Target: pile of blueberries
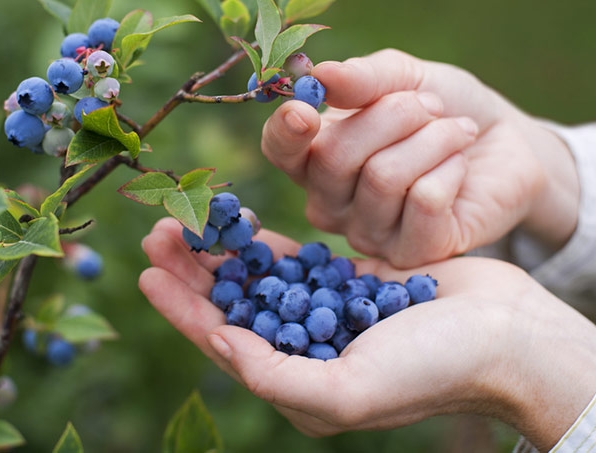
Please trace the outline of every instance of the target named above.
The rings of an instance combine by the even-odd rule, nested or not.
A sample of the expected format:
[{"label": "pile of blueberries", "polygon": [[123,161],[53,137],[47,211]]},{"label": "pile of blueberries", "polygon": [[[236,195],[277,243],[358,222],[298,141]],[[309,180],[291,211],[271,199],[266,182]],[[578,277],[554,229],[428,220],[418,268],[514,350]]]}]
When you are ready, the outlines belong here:
[{"label": "pile of blueberries", "polygon": [[[356,275],[354,262],[344,256],[333,256],[328,246],[319,241],[303,244],[295,256],[286,255],[276,260],[269,246],[261,241],[249,239],[248,227],[238,227],[244,220],[237,197],[229,192],[212,197],[208,224],[205,231],[211,231],[200,238],[185,228],[183,237],[192,250],[213,252],[213,247],[219,240],[224,249],[231,244],[236,254],[222,262],[214,272],[215,282],[210,292],[210,300],[225,313],[228,324],[250,329],[265,339],[277,349],[291,355],[300,355],[325,360],[336,358],[347,345],[362,332],[379,321],[412,305],[433,300],[436,296],[437,281],[429,275],[413,274],[403,284],[396,281],[383,281],[373,274]],[[223,225],[218,228],[212,222]]]},{"label": "pile of blueberries", "polygon": [[[119,22],[110,18],[102,18],[93,22],[86,33],[73,33],[66,36],[63,40],[60,48],[61,58],[51,62],[47,69],[47,80],[36,76],[24,79],[4,103],[4,109],[7,116],[4,126],[4,130],[8,140],[17,146],[27,148],[36,153],[45,153],[54,156],[60,156],[65,153],[74,135],[72,124],[72,116],[81,124],[83,115],[107,105],[118,97],[120,90],[120,85],[117,79],[111,76],[116,66],[115,60],[110,53],[115,34],[119,27]],[[69,103],[59,95],[68,95],[74,102]]]}]

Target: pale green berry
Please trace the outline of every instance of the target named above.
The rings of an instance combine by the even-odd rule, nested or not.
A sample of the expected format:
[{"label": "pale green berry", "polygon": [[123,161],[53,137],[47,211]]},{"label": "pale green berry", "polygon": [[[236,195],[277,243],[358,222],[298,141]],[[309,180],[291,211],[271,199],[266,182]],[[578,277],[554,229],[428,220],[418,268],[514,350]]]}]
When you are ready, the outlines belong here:
[{"label": "pale green berry", "polygon": [[68,105],[59,101],[55,101],[52,105],[50,109],[45,115],[45,119],[46,123],[52,126],[56,126],[63,127],[67,126],[72,119],[72,112]]},{"label": "pale green berry", "polygon": [[47,154],[53,156],[61,156],[66,152],[71,141],[75,134],[72,129],[63,127],[53,127],[46,132],[42,144],[43,151]]},{"label": "pale green berry", "polygon": [[113,57],[108,53],[102,50],[98,50],[90,54],[87,59],[86,66],[89,73],[92,77],[96,78],[100,78],[109,77],[112,73],[114,69],[115,61]]},{"label": "pale green berry", "polygon": [[105,77],[105,78],[98,80],[94,87],[94,93],[96,97],[104,101],[109,102],[118,97],[120,90],[120,84],[117,79],[110,77]]}]

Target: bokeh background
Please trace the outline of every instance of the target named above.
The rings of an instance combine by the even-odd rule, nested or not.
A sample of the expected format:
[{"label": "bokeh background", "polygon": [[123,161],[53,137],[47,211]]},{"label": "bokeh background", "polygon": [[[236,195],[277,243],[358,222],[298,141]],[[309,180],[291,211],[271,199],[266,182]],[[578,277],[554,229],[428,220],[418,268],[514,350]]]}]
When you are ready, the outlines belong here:
[{"label": "bokeh background", "polygon": [[[20,392],[16,403],[0,413],[23,433],[29,444],[16,451],[49,452],[70,420],[81,436],[86,452],[161,452],[161,439],[168,420],[193,389],[199,389],[224,439],[227,452],[245,453],[252,452],[460,452],[461,431],[471,421],[461,417],[442,417],[390,432],[345,434],[325,439],[311,439],[298,433],[268,405],[256,399],[206,360],[200,352],[154,311],[137,288],[137,277],[148,264],[139,243],[165,211],[136,204],[115,193],[117,188],[137,174],[122,167],[73,208],[72,214],[83,220],[95,219],[94,227],[78,239],[100,251],[105,261],[105,273],[94,282],[84,282],[65,271],[57,260],[42,260],[36,271],[25,309],[32,310],[47,296],[62,292],[69,303],[84,303],[108,318],[119,333],[119,340],[103,344],[98,351],[78,358],[72,366],[60,370],[25,352],[17,340],[1,373],[13,376]],[[573,2],[513,0],[480,2],[473,0],[361,1],[339,0],[317,22],[333,27],[312,37],[304,49],[315,62],[363,55],[385,47],[396,47],[423,58],[451,63],[469,70],[529,113],[569,124],[596,119],[596,27],[596,2],[579,0]],[[264,225],[301,241],[324,240],[339,254],[353,253],[342,238],[313,230],[303,218],[304,194],[264,159],[259,148],[262,123],[276,106],[251,103],[240,105],[182,105],[147,138],[154,151],[143,158],[145,165],[172,169],[179,173],[201,166],[217,166],[214,182],[232,181],[242,202],[257,212]],[[189,13],[204,19],[203,24],[184,24],[156,33],[143,59],[146,64],[132,71],[134,84],[122,87],[123,112],[142,123],[195,71],[209,71],[229,55],[229,47],[194,0],[115,0],[111,16],[118,19],[135,7],[150,10],[156,18]],[[34,0],[1,0],[0,99],[8,96],[22,79],[33,75],[44,76],[48,63],[58,56],[63,33],[58,23]],[[14,188],[27,181],[53,191],[57,180],[59,162],[50,157],[35,155],[0,140],[0,184]],[[495,451],[510,452],[518,435],[510,428],[492,420],[484,420],[471,431],[492,437]],[[243,92],[251,69],[247,60],[206,90],[206,94]]]}]

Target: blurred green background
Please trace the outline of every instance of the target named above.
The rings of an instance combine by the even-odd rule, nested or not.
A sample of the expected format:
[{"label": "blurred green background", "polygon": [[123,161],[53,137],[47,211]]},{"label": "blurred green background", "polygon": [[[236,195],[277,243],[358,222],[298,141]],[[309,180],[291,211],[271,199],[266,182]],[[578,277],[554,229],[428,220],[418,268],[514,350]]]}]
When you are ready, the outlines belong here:
[{"label": "blurred green background", "polygon": [[[74,206],[72,212],[81,220],[95,219],[95,226],[80,239],[103,254],[106,273],[94,282],[83,282],[68,274],[56,260],[41,260],[25,308],[32,311],[47,295],[63,292],[69,303],[85,303],[108,318],[120,334],[119,341],[104,343],[98,352],[80,357],[67,369],[55,369],[25,352],[16,340],[3,371],[13,377],[19,388],[18,401],[0,414],[22,432],[29,443],[17,451],[49,452],[70,419],[82,437],[86,452],[160,452],[161,438],[168,420],[193,389],[199,389],[221,432],[228,452],[456,452],[456,434],[463,420],[458,417],[442,417],[390,432],[345,434],[326,439],[310,439],[298,433],[269,406],[253,397],[212,365],[202,354],[154,311],[137,288],[137,277],[148,264],[139,242],[165,210],[137,205],[115,193],[119,186],[137,174],[123,167],[106,179],[99,188]],[[596,119],[596,27],[596,1],[561,2],[557,0],[480,2],[474,0],[360,1],[338,0],[329,11],[314,21],[333,27],[312,37],[304,49],[315,62],[361,55],[386,47],[396,47],[423,58],[447,62],[466,68],[530,113],[570,124]],[[304,194],[266,161],[259,151],[261,125],[276,106],[250,103],[241,105],[182,105],[147,138],[154,152],[142,157],[145,165],[172,169],[179,173],[201,166],[217,166],[214,182],[232,181],[242,203],[256,210],[264,225],[302,241],[326,240],[336,253],[351,254],[342,238],[317,232],[307,224],[303,216]],[[195,71],[209,71],[229,55],[229,47],[194,0],[115,0],[111,16],[117,19],[136,7],[150,10],[156,18],[191,13],[205,20],[203,24],[183,24],[156,34],[143,59],[147,64],[132,71],[134,84],[123,87],[123,112],[142,123]],[[48,63],[59,56],[62,29],[35,0],[1,1],[0,26],[4,38],[0,42],[0,97],[7,97],[22,79],[33,75],[44,76]],[[57,182],[59,162],[50,157],[34,155],[0,140],[0,183],[13,188],[27,181],[52,190]],[[233,94],[244,90],[251,68],[245,61],[204,92]],[[488,421],[499,451],[510,451],[517,438],[513,430],[499,423]]]}]

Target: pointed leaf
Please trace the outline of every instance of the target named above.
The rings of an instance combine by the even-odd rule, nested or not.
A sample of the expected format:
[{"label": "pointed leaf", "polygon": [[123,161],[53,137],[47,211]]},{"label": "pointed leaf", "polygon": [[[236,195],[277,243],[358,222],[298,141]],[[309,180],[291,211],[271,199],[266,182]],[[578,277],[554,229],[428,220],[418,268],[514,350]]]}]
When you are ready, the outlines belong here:
[{"label": "pointed leaf", "polygon": [[75,3],[69,18],[67,29],[68,33],[79,32],[86,33],[90,25],[97,19],[107,17],[109,11],[111,6],[111,0],[77,0]]},{"label": "pointed leaf", "polygon": [[126,147],[116,140],[112,138],[97,134],[93,132],[82,129],[75,134],[69,145],[66,158],[66,166],[69,166],[82,163],[96,163],[104,161],[118,154],[123,151],[126,151]]},{"label": "pointed leaf", "polygon": [[213,195],[212,190],[206,186],[196,186],[188,190],[167,192],[164,197],[164,207],[171,215],[196,234],[201,235],[208,218],[209,202]]},{"label": "pointed leaf", "polygon": [[112,340],[117,338],[118,334],[107,320],[101,315],[92,312],[87,314],[76,316],[63,316],[58,319],[53,329],[53,331],[61,335],[66,340],[72,343],[77,344],[85,343],[92,340]]},{"label": "pointed leaf", "polygon": [[67,426],[61,437],[56,445],[53,450],[53,453],[84,453],[83,446],[81,442],[80,438],[78,434],[71,423],[72,422],[68,422]]},{"label": "pointed leaf", "polygon": [[151,206],[159,206],[163,204],[164,197],[167,192],[176,191],[177,185],[172,179],[163,173],[155,172],[150,172],[137,177],[122,186],[118,190],[121,194],[136,202]]},{"label": "pointed leaf", "polygon": [[14,268],[19,262],[19,260],[0,260],[0,281],[2,281]]},{"label": "pointed leaf", "polygon": [[64,255],[60,244],[58,220],[52,213],[49,217],[42,217],[31,221],[29,227],[20,241],[10,244],[1,244],[0,249],[0,260],[12,260],[22,258],[31,254],[50,257],[60,257]]},{"label": "pointed leaf", "polygon": [[125,36],[135,33],[143,33],[149,31],[153,24],[153,15],[148,11],[140,9],[137,9],[130,12],[121,20],[120,25],[114,37],[113,46],[117,58],[120,58],[122,51],[122,41]]},{"label": "pointed leaf", "polygon": [[4,420],[0,420],[0,450],[5,451],[26,444],[25,440],[21,434],[13,425],[8,422]]},{"label": "pointed leaf", "polygon": [[335,0],[289,0],[284,8],[280,7],[284,12],[284,16],[287,23],[291,23],[308,18],[318,16],[327,10]]},{"label": "pointed leaf", "polygon": [[200,395],[197,391],[194,391],[178,411],[174,415],[168,424],[164,435],[163,448],[163,453],[187,453],[210,452],[219,453],[223,451],[223,444],[212,417],[205,406]]},{"label": "pointed leaf", "polygon": [[9,201],[7,196],[4,190],[0,190],[0,213],[1,213],[7,210],[9,206]]},{"label": "pointed leaf", "polygon": [[215,168],[198,168],[187,173],[183,175],[180,179],[179,185],[182,190],[188,190],[194,188],[198,186],[205,186],[208,184],[216,170]]},{"label": "pointed leaf", "polygon": [[8,201],[8,210],[16,220],[20,219],[22,215],[27,215],[34,218],[39,217],[40,215],[39,211],[32,206],[27,203],[17,192],[8,189],[4,189],[4,192]]},{"label": "pointed leaf", "polygon": [[219,24],[219,21],[223,13],[221,6],[221,0],[196,0],[201,6],[209,15],[216,24]]},{"label": "pointed leaf", "polygon": [[249,29],[250,15],[248,10],[241,0],[225,0],[222,4],[223,15],[220,19],[220,27],[226,38],[230,38],[234,36],[244,37],[248,33]]},{"label": "pointed leaf", "polygon": [[231,37],[231,39],[239,43],[246,53],[253,66],[255,72],[258,76],[261,74],[262,66],[261,58],[256,50],[252,47],[250,43],[238,37]]},{"label": "pointed leaf", "polygon": [[108,137],[112,138],[120,142],[131,153],[131,157],[136,158],[140,150],[140,137],[134,132],[125,133],[121,128],[114,106],[103,107],[83,115],[83,129]]},{"label": "pointed leaf", "polygon": [[77,173],[70,177],[52,194],[42,203],[40,210],[41,216],[46,216],[52,213],[55,213],[64,197],[73,186],[87,174],[87,172],[95,165],[89,165],[84,167]]},{"label": "pointed leaf", "polygon": [[273,42],[278,34],[280,33],[282,24],[281,20],[281,16],[279,11],[273,0],[258,0],[258,11],[257,20],[255,28],[255,37],[262,53],[262,63],[264,67],[268,66],[270,52]]},{"label": "pointed leaf", "polygon": [[326,26],[314,24],[301,24],[297,25],[293,25],[278,35],[273,44],[271,53],[269,66],[274,67],[282,67],[287,57],[289,56],[304,45],[307,38],[319,31],[330,28]]},{"label": "pointed leaf", "polygon": [[4,243],[13,243],[21,240],[23,236],[23,232],[20,224],[13,216],[9,211],[4,211],[0,216],[0,241]]}]

